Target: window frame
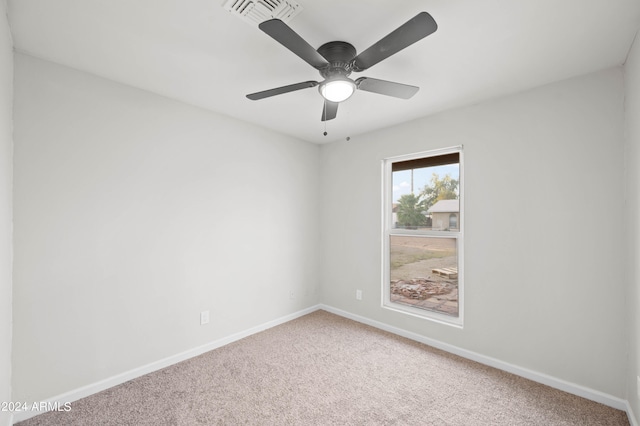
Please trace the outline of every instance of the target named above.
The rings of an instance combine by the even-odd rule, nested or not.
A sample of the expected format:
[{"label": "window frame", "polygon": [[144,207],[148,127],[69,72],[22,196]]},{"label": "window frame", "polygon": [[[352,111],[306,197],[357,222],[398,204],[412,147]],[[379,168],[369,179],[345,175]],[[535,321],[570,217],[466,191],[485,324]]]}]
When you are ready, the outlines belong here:
[{"label": "window frame", "polygon": [[[464,320],[464,224],[465,220],[464,203],[464,162],[463,145],[453,147],[437,149],[398,156],[389,157],[382,160],[382,197],[383,203],[382,222],[382,298],[381,307],[387,309],[442,324],[463,328]],[[439,238],[452,238],[456,239],[458,270],[458,317],[425,309],[417,308],[397,303],[391,302],[390,269],[390,239],[391,235]],[[393,190],[392,167],[394,163],[443,155],[457,153],[459,157],[459,206],[458,231],[413,230],[409,229],[393,228]]]}]

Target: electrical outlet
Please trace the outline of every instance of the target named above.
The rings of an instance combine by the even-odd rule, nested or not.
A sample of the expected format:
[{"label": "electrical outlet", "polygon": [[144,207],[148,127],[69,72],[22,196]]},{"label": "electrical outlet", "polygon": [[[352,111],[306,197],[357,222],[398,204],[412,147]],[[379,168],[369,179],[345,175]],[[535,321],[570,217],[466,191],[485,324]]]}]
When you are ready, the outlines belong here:
[{"label": "electrical outlet", "polygon": [[295,298],[295,293],[292,289],[289,294],[290,300],[294,300]]},{"label": "electrical outlet", "polygon": [[640,401],[640,376],[637,376],[637,396]]},{"label": "electrical outlet", "polygon": [[200,314],[200,324],[203,325],[209,323],[210,319],[210,314],[209,310],[205,310],[207,311],[202,311]]},{"label": "electrical outlet", "polygon": [[362,300],[362,290],[358,290],[360,289],[356,290],[356,299],[358,300]]}]

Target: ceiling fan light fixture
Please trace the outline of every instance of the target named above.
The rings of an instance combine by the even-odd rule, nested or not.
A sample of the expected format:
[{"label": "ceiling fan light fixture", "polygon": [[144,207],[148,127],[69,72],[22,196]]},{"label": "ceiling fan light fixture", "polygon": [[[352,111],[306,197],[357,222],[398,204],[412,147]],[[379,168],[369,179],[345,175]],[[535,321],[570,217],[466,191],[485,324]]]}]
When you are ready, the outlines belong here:
[{"label": "ceiling fan light fixture", "polygon": [[320,84],[319,89],[320,94],[328,101],[338,103],[346,100],[356,91],[356,85],[351,79],[342,76],[338,76],[326,80]]}]

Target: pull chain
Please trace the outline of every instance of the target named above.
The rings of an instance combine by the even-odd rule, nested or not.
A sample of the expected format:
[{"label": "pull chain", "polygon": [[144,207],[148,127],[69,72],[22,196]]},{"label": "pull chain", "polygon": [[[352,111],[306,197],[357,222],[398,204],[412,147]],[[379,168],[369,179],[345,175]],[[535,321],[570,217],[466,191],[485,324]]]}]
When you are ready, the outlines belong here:
[{"label": "pull chain", "polygon": [[324,130],[323,135],[326,137],[328,133],[327,132],[327,122],[326,118],[327,108],[327,102],[325,99],[324,104],[323,112]]}]

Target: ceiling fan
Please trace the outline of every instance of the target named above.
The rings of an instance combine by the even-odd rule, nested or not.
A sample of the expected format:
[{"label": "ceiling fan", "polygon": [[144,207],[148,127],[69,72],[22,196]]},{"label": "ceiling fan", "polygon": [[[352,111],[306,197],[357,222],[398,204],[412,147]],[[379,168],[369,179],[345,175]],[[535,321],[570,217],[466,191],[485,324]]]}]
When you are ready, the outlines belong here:
[{"label": "ceiling fan", "polygon": [[321,120],[326,121],[336,118],[339,103],[349,98],[357,89],[408,100],[418,91],[419,87],[367,77],[360,77],[354,81],[348,77],[353,71],[358,72],[364,71],[376,64],[436,31],[438,26],[432,16],[426,12],[421,12],[367,49],[359,54],[351,44],[343,41],[334,41],[323,44],[316,50],[281,20],[277,19],[267,20],[258,25],[260,29],[320,72],[323,82],[308,81],[280,87],[246,95],[251,100],[258,100],[311,87],[319,86],[319,91],[325,100]]}]

